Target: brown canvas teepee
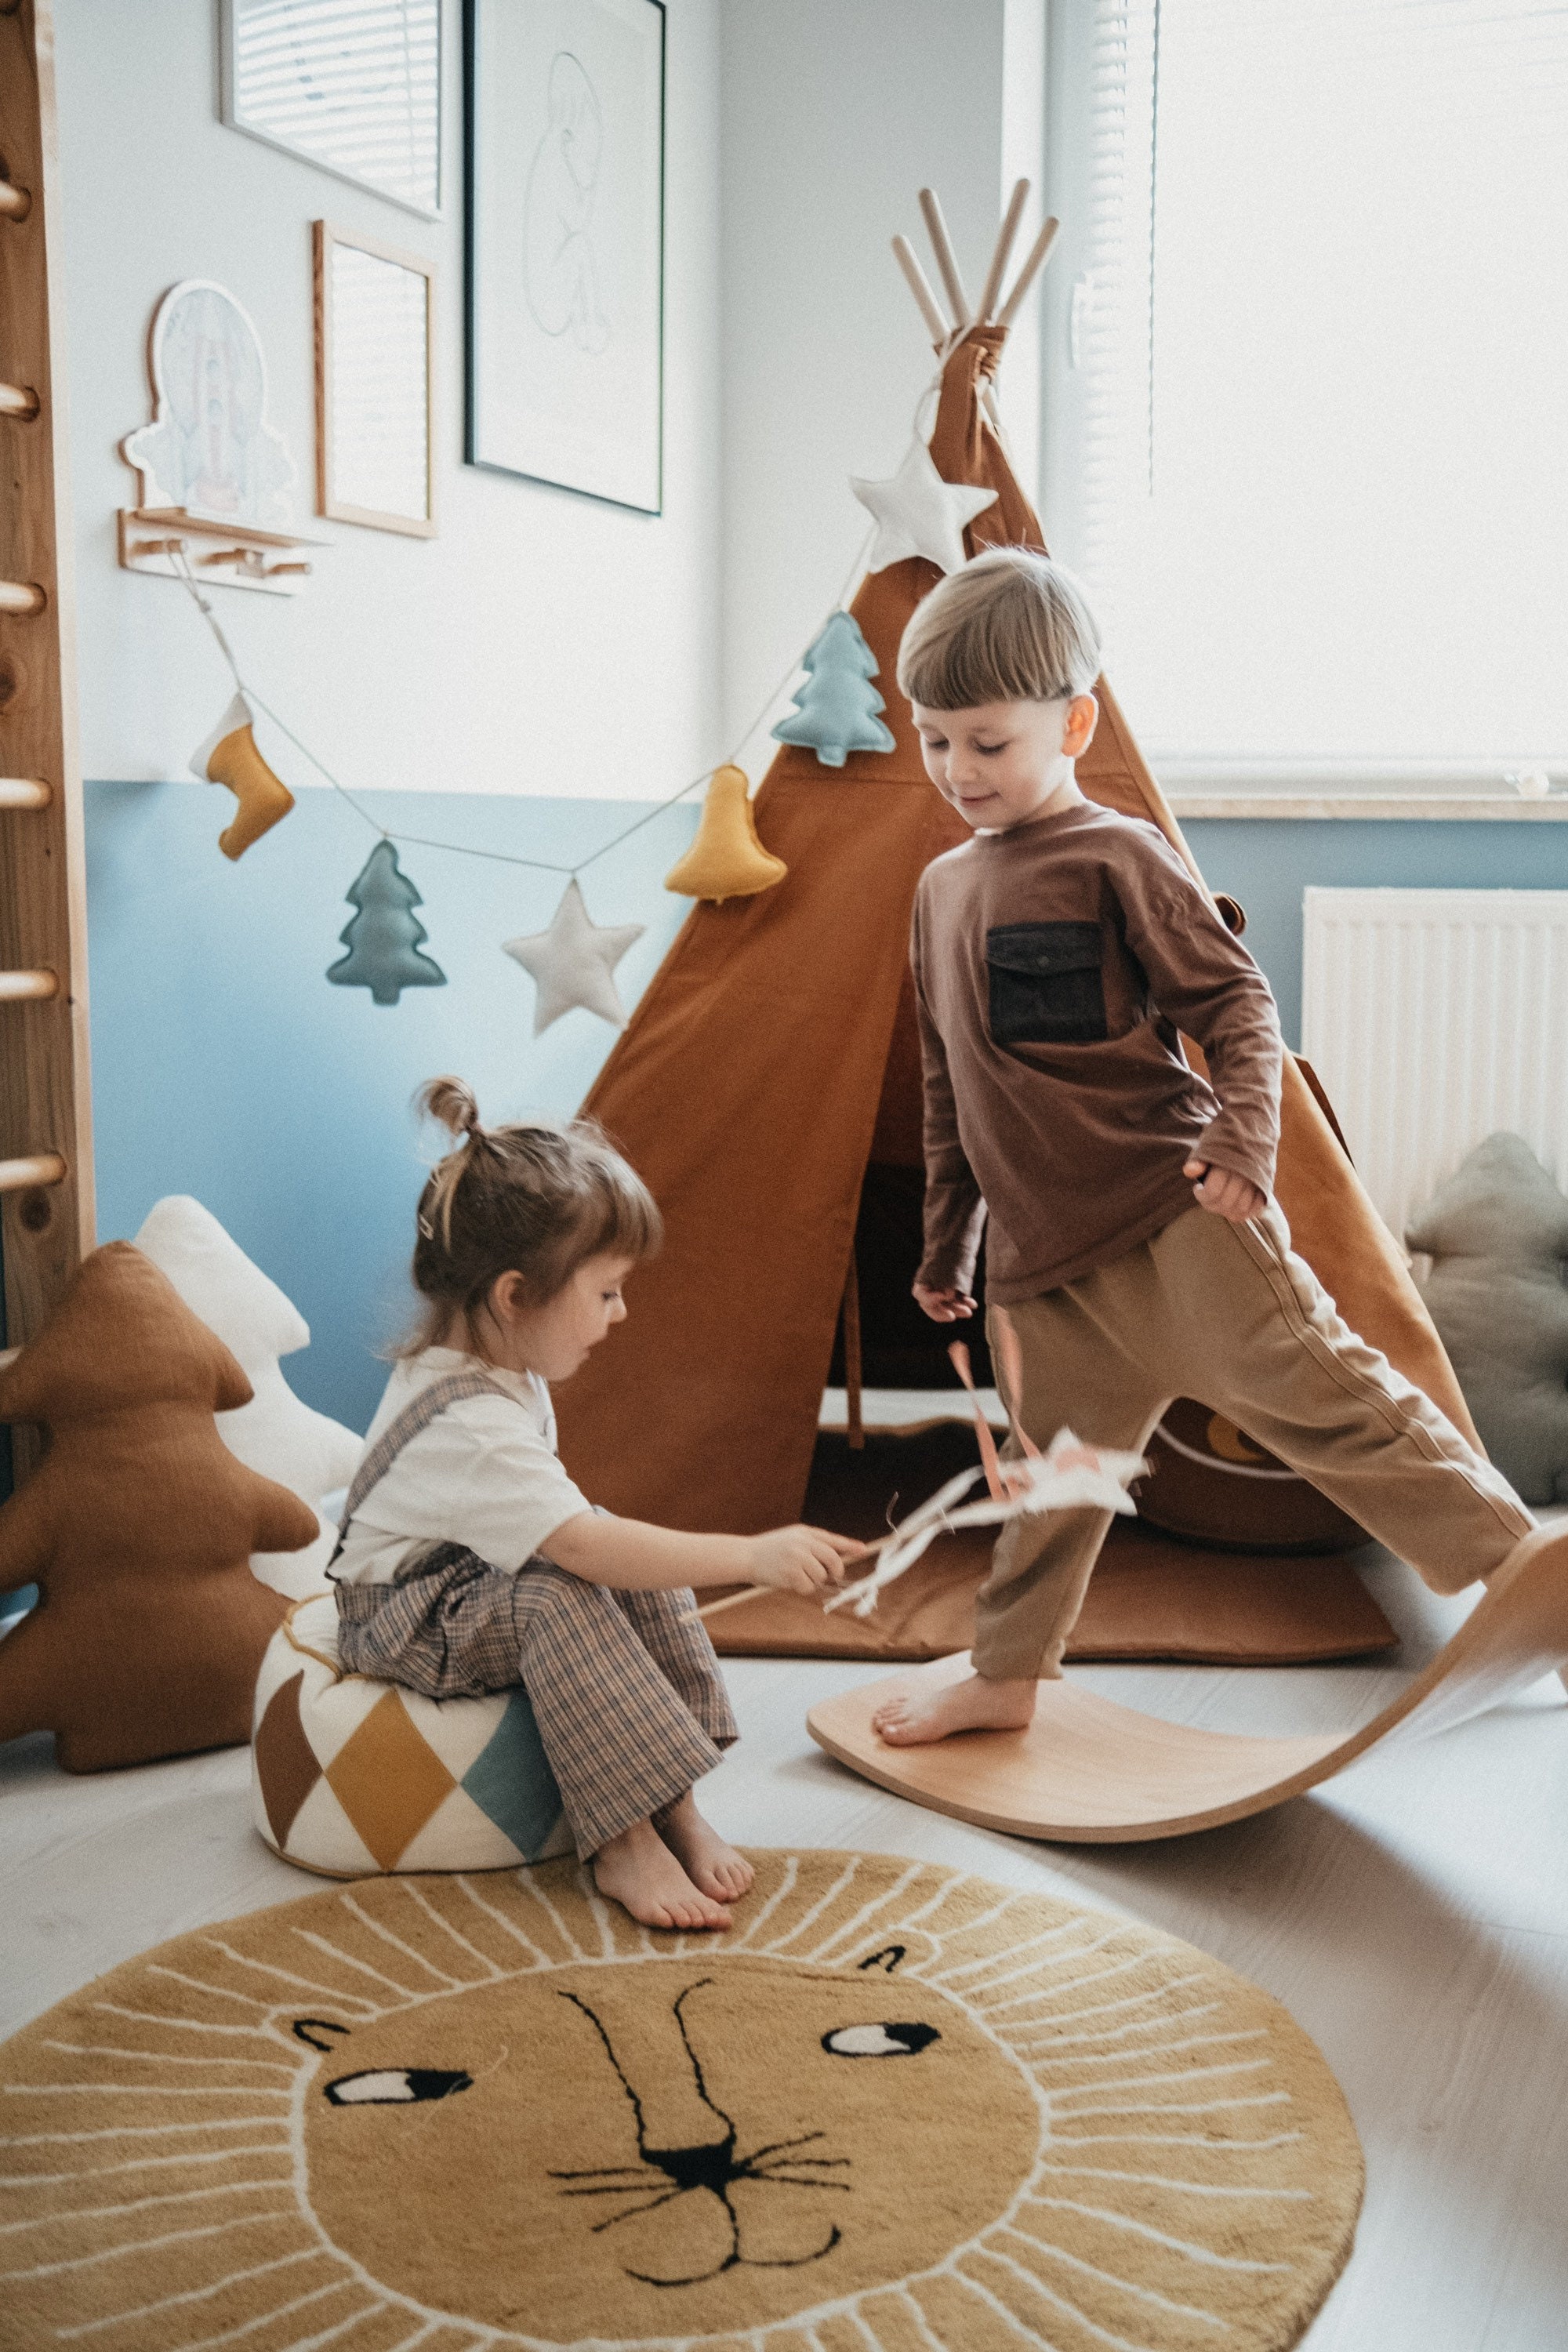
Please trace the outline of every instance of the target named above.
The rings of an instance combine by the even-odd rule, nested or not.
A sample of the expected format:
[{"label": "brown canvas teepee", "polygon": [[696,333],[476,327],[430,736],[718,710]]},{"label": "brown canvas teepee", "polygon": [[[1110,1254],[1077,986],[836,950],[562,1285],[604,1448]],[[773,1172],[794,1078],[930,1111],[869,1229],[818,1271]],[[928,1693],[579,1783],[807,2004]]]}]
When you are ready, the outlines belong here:
[{"label": "brown canvas teepee", "polygon": [[[772,762],[754,803],[761,840],[788,866],[787,878],[757,897],[695,906],[584,1106],[636,1163],[663,1208],[668,1233],[662,1255],[633,1277],[629,1318],[558,1397],[563,1458],[589,1492],[610,1509],[693,1529],[760,1530],[802,1514],[853,1249],[865,1276],[878,1255],[876,1208],[884,1202],[898,1230],[880,1251],[906,1297],[918,1251],[921,1078],[906,950],[913,891],[924,865],[968,833],[931,786],[894,674],[901,631],[940,572],[913,558],[868,576],[850,607],[876,659],[896,748],[825,768],[809,750],[784,746]],[[1350,1321],[1468,1431],[1469,1421],[1453,1373],[1398,1252],[1299,1070],[1287,1065],[1278,1193],[1299,1245]],[[931,452],[943,479],[994,488],[997,499],[969,527],[968,552],[1004,543],[1043,547],[1041,530],[985,412],[1005,328],[973,325],[945,360]],[[956,1647],[982,1555],[969,1560],[957,1615],[946,1608],[900,1648],[843,1612],[822,1622],[813,1604],[773,1595],[715,1623],[747,1646],[909,1655]],[[1157,824],[1191,865],[1176,824],[1104,679],[1099,732],[1077,772],[1084,791],[1108,805]],[[886,1385],[939,1385],[949,1379],[939,1327],[927,1326],[931,1380],[882,1377]],[[1330,1651],[1392,1639],[1374,1611]],[[1242,1635],[1227,1655],[1290,1655]],[[1202,1638],[1157,1642],[1163,1654],[1206,1654]],[[1325,1566],[1294,1563],[1298,1600]],[[1100,1653],[1140,1654],[1137,1638],[1101,1643]]]}]

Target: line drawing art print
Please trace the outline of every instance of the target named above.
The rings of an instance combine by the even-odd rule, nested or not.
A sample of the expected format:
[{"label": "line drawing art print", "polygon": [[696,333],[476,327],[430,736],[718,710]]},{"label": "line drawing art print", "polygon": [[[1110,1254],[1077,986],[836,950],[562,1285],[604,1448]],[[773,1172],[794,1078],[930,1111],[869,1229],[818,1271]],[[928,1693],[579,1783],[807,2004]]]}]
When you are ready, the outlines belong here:
[{"label": "line drawing art print", "polygon": [[663,0],[467,0],[465,19],[468,204],[468,460],[654,513],[661,508],[664,34]]},{"label": "line drawing art print", "polygon": [[527,187],[524,271],[529,306],[542,331],[552,336],[567,334],[579,350],[602,353],[612,340],[612,327],[599,308],[593,216],[604,146],[603,110],[593,83],[579,59],[563,49],[552,61],[549,88],[549,125],[534,154]]}]

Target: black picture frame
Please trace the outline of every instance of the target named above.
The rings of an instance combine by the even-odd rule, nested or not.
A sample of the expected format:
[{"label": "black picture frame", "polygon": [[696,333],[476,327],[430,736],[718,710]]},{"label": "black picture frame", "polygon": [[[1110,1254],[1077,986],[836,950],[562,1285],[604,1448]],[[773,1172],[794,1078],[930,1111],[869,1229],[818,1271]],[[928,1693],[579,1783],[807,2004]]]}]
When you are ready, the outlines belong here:
[{"label": "black picture frame", "polygon": [[465,461],[651,516],[663,513],[667,19],[665,0],[463,0],[465,246]]}]

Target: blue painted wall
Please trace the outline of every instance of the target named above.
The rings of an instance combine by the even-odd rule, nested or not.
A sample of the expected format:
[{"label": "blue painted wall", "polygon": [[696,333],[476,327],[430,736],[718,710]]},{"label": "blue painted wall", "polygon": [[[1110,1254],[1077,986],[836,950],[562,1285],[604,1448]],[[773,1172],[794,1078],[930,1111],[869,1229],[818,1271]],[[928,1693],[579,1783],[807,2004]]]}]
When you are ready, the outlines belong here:
[{"label": "blue painted wall", "polygon": [[1302,893],[1306,887],[1510,887],[1568,888],[1568,824],[1558,822],[1268,821],[1191,821],[1183,827],[1209,886],[1235,896],[1248,914],[1247,943],[1268,976],[1279,1003],[1287,1042],[1299,1046],[1301,1012]]},{"label": "blue painted wall", "polygon": [[[376,1351],[407,1322],[413,1306],[405,1274],[423,1169],[439,1147],[439,1130],[417,1131],[408,1099],[424,1078],[449,1069],[470,1080],[487,1120],[575,1108],[614,1041],[606,1024],[579,1009],[532,1039],[533,986],[500,942],[547,928],[566,877],[442,850],[400,846],[402,866],[424,897],[419,915],[449,985],[405,992],[394,1008],[323,979],[353,910],[342,897],[374,845],[375,835],[330,790],[304,790],[292,814],[232,866],[215,846],[232,804],[227,794],[193,785],[98,782],[87,787],[90,976],[100,1236],[129,1238],[161,1195],[194,1193],[296,1302],[312,1328],[311,1349],[288,1360],[288,1378],[308,1402],[363,1429],[387,1376]],[[361,796],[388,827],[514,855],[572,863],[647,813],[636,803],[398,793]],[[628,1010],[655,969],[686,909],[660,883],[692,835],[696,813],[685,806],[658,814],[582,878],[593,920],[648,926],[616,973]]]}]

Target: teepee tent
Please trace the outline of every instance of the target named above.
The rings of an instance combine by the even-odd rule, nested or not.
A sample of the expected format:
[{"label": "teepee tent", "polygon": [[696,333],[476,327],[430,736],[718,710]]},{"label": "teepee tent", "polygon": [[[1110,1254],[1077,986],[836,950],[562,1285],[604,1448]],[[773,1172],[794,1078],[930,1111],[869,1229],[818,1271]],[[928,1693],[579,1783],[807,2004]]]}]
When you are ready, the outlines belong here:
[{"label": "teepee tent", "polygon": [[[761,840],[788,868],[784,880],[754,897],[695,906],[584,1104],[638,1168],[662,1206],[668,1233],[661,1255],[634,1276],[628,1321],[558,1395],[563,1459],[594,1496],[616,1511],[695,1529],[759,1530],[799,1516],[811,1475],[825,1386],[836,1358],[853,1375],[858,1320],[870,1370],[880,1341],[867,1312],[869,1287],[906,1295],[919,1251],[921,1076],[906,943],[921,870],[968,832],[930,785],[894,667],[903,627],[941,573],[916,556],[868,575],[848,609],[875,657],[891,751],[850,751],[840,767],[787,742],[773,761],[753,804]],[[1287,1064],[1278,1194],[1300,1247],[1354,1327],[1468,1430],[1458,1386],[1398,1252],[1299,1067]],[[1045,543],[994,428],[992,382],[1021,288],[992,316],[1003,271],[994,262],[977,318],[971,318],[933,202],[926,210],[956,323],[950,329],[907,246],[899,254],[943,356],[931,456],[943,482],[995,491],[965,533],[968,555],[993,545]],[[1100,724],[1078,780],[1093,799],[1159,826],[1191,866],[1190,853],[1106,680],[1100,680]],[[923,1327],[931,1375],[888,1384],[949,1384],[943,1329]],[[778,1646],[845,1650],[849,1617],[827,1620],[845,1638],[782,1640]],[[813,1605],[770,1595],[756,1615],[809,1611]],[[951,1622],[915,1653],[956,1644]],[[1049,223],[1025,271],[1049,247]],[[910,1342],[904,1326],[885,1353]]]}]

